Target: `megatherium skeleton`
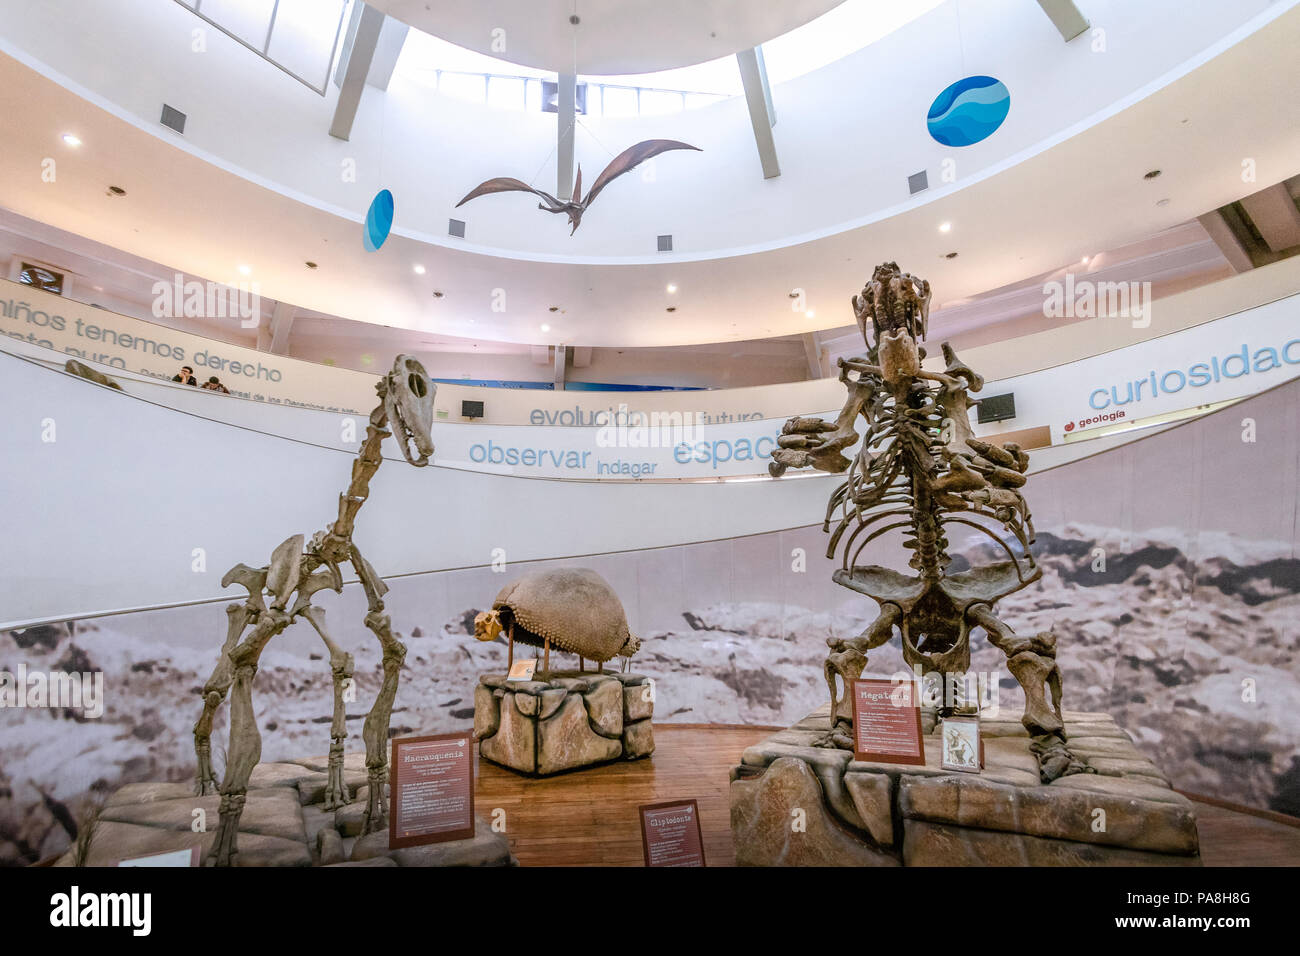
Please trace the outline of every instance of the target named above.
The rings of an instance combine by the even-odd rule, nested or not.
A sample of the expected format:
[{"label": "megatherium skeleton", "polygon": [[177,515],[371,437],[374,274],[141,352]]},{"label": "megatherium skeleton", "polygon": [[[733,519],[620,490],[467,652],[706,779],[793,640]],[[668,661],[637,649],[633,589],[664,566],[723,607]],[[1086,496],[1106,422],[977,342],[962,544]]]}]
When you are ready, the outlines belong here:
[{"label": "megatherium skeleton", "polygon": [[[263,648],[300,616],[316,630],[328,650],[333,682],[333,712],[325,808],[336,809],[351,801],[342,775],[346,726],[345,697],[352,678],[354,662],[327,634],[323,609],[311,605],[313,595],[322,589],[342,590],[342,564],[350,564],[361,583],[369,606],[364,622],[381,644],[383,676],[380,691],[363,724],[369,791],[363,834],[382,828],[385,820],[384,788],[387,782],[387,748],[391,714],[406,647],[393,636],[382,598],[388,588],[352,542],[354,520],[369,493],[369,482],[381,464],[382,441],[394,433],[403,456],[412,465],[425,466],[434,450],[430,434],[434,388],[420,362],[400,354],[390,372],[376,384],[380,402],[370,414],[366,437],[353,464],[351,484],[340,496],[337,519],[306,542],[302,534],[288,538],[274,550],[268,567],[253,568],[241,563],[225,574],[222,585],[239,584],[249,592],[245,603],[227,605],[228,631],[214,672],[202,690],[203,711],[193,730],[198,767],[196,794],[221,793],[219,828],[206,865],[227,866],[236,863],[238,827],[251,774],[261,756],[261,738],[253,711],[252,687]],[[210,739],[215,712],[230,692],[230,734],[224,777],[218,788],[211,764]]]},{"label": "megatherium skeleton", "polygon": [[[886,262],[851,302],[868,354],[838,362],[849,397],[834,424],[813,417],[788,420],[768,469],[777,478],[788,468],[811,467],[848,476],[830,497],[823,530],[830,532],[828,558],[842,552],[842,566],[833,574],[836,583],[875,599],[881,613],[856,639],[829,638],[825,672],[831,698],[831,728],[821,745],[852,750],[852,705],[848,682],[861,677],[869,650],[887,643],[898,628],[906,664],[949,677],[969,670],[971,631],[979,627],[1008,658],[1008,667],[1024,690],[1027,705],[1022,721],[1032,737],[1044,782],[1086,769],[1067,749],[1060,706],[1062,684],[1052,632],[1021,637],[993,613],[996,601],[1035,582],[1042,575],[1030,549],[1034,536],[1030,513],[1022,493],[1029,456],[1014,442],[997,445],[976,439],[969,423],[970,392],[980,391],[984,381],[944,343],[945,371],[922,370],[930,297],[930,285]],[[949,574],[947,525],[974,527],[997,543],[1007,560]],[[914,575],[856,562],[868,543],[893,530],[902,530]],[[851,461],[842,453],[858,441],[858,418],[864,423],[861,447]]]}]

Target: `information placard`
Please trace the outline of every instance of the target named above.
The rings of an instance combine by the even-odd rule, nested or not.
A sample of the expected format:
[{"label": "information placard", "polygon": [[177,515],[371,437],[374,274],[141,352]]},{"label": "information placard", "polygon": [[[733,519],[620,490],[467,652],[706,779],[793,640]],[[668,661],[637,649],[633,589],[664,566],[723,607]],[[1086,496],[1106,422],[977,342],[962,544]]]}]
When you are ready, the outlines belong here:
[{"label": "information placard", "polygon": [[896,682],[889,679],[869,679],[857,679],[852,682],[854,729],[854,748],[856,760],[916,765],[925,765],[925,759],[920,710],[914,681]]},{"label": "information placard", "polygon": [[472,838],[474,834],[474,775],[472,733],[465,733],[398,739],[392,740],[389,846],[393,849]]},{"label": "information placard", "polygon": [[116,865],[120,867],[142,867],[146,868],[169,867],[198,867],[200,863],[200,847],[196,845],[190,848],[166,852],[140,857],[120,860]]},{"label": "information placard", "polygon": [[514,681],[531,681],[535,674],[537,663],[537,659],[531,659],[527,660],[517,660],[511,666],[507,676],[507,680]]},{"label": "information placard", "polygon": [[694,799],[639,806],[645,863],[646,867],[702,867],[706,865],[697,803]]}]

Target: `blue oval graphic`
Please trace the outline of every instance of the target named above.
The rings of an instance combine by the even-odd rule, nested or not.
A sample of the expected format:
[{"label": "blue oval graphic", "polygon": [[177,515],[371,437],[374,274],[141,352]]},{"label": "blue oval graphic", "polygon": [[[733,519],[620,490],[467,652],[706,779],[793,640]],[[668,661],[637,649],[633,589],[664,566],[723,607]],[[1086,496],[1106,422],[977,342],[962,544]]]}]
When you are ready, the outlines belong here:
[{"label": "blue oval graphic", "polygon": [[390,190],[384,189],[377,193],[367,212],[364,225],[363,242],[367,251],[376,252],[386,240],[392,227],[394,212],[394,199]]},{"label": "blue oval graphic", "polygon": [[991,76],[977,75],[963,78],[944,89],[933,102],[928,113],[927,122],[930,135],[942,145],[957,147],[968,146],[986,139],[1000,127],[1008,115],[1010,106],[1010,93],[1005,84]]}]

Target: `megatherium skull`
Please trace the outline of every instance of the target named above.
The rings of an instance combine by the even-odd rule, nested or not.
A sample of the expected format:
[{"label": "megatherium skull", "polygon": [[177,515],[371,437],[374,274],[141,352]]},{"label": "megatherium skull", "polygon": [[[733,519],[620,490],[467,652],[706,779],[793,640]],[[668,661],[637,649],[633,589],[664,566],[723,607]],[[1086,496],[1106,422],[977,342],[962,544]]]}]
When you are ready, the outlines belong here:
[{"label": "megatherium skull", "polygon": [[[860,331],[867,345],[876,352],[876,360],[886,381],[895,384],[915,376],[920,370],[920,363],[925,354],[919,344],[926,337],[931,290],[928,281],[903,273],[896,263],[888,262],[876,267],[872,277],[860,294],[853,297],[852,304]],[[870,336],[867,327],[868,319],[871,324]]]},{"label": "megatherium skull", "polygon": [[390,427],[405,459],[415,466],[425,466],[434,451],[431,430],[436,389],[423,366],[418,360],[408,355],[403,354],[396,357],[393,368],[384,379],[384,403]]}]

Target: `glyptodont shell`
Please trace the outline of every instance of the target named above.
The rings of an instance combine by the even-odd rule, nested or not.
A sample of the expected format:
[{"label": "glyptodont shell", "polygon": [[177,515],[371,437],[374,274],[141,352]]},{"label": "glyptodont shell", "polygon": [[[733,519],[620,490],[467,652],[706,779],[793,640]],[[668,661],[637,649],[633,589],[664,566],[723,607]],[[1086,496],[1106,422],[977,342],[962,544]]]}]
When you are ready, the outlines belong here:
[{"label": "glyptodont shell", "polygon": [[[595,571],[583,568],[556,568],[529,573],[503,588],[493,603],[493,610],[508,611],[515,621],[514,641],[539,646],[549,637],[552,647],[578,654],[585,658],[602,663],[615,657],[628,639],[629,632],[622,604],[610,585]],[[503,624],[508,625],[508,618],[503,614]]]}]

